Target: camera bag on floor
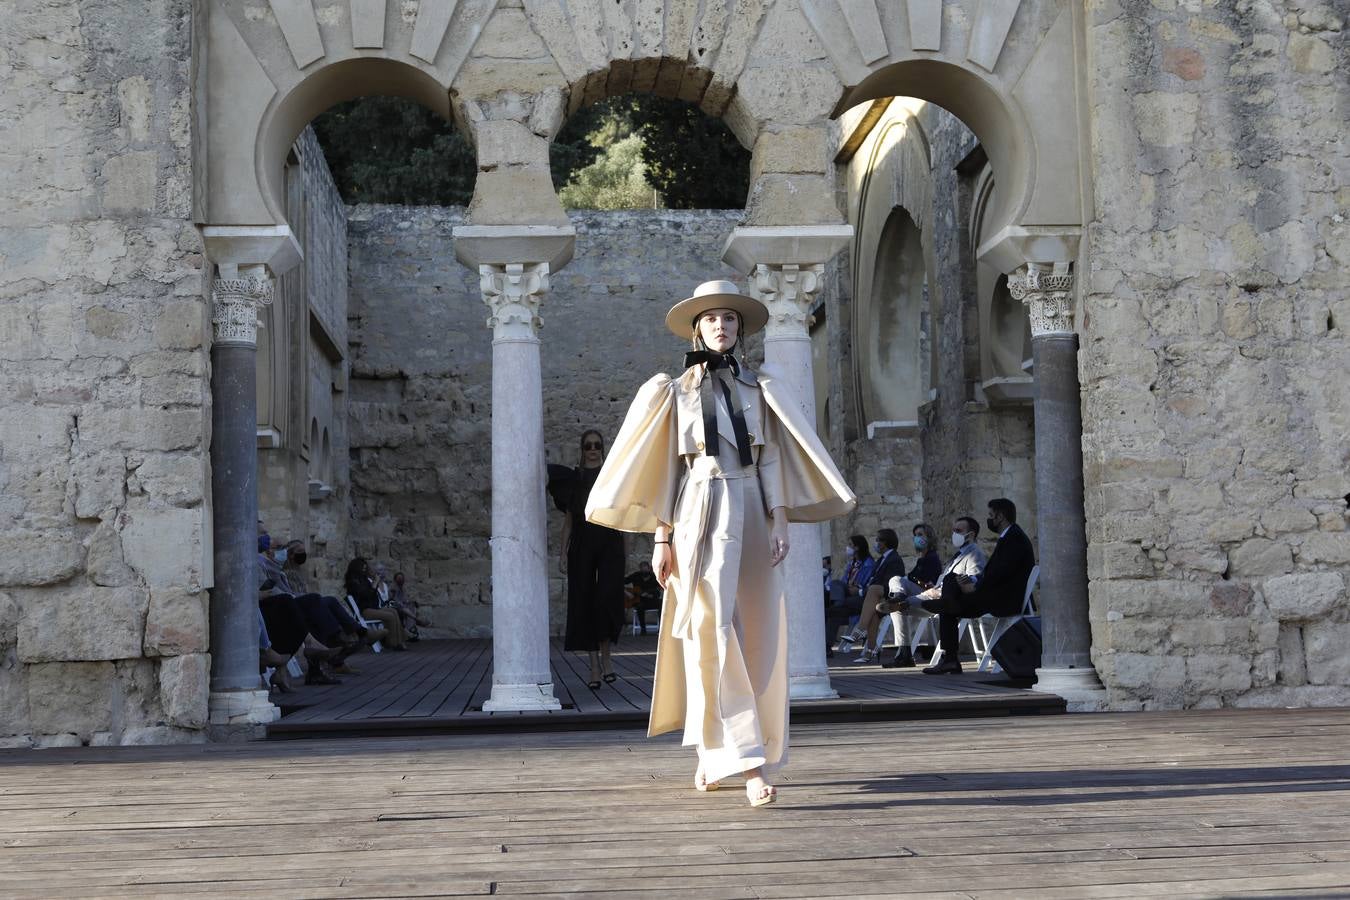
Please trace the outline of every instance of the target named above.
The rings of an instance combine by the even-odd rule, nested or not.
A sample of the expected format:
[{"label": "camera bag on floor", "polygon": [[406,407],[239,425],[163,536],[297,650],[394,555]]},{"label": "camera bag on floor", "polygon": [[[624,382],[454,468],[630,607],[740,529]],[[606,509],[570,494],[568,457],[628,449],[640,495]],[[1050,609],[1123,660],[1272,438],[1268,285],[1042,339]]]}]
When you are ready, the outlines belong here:
[{"label": "camera bag on floor", "polygon": [[1021,619],[1008,629],[994,645],[991,652],[995,660],[1009,677],[1020,679],[1034,678],[1036,670],[1041,664],[1042,647],[1039,616],[1029,616]]}]

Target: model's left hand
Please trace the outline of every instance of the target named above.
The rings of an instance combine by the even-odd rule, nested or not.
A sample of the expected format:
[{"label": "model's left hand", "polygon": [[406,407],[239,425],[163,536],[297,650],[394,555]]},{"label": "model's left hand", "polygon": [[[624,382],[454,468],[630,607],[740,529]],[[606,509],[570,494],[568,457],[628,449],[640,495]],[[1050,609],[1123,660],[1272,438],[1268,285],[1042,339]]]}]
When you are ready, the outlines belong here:
[{"label": "model's left hand", "polygon": [[790,547],[788,535],[788,523],[785,511],[781,507],[774,510],[770,541],[770,548],[771,566],[776,566],[787,557]]}]

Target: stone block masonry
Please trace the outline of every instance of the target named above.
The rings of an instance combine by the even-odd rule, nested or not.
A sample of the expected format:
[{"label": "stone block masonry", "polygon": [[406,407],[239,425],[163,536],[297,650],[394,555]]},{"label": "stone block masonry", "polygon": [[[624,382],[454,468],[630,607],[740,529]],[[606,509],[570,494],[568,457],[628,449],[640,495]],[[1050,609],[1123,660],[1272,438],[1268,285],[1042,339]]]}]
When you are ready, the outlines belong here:
[{"label": "stone block masonry", "polygon": [[1115,707],[1350,704],[1344,642],[1350,610],[1344,587],[1350,564],[1350,458],[1347,454],[1350,286],[1347,248],[1350,154],[1345,138],[1346,52],[1344,8],[1324,3],[1255,2],[1247,4],[1108,4],[1089,7],[1088,28],[1096,221],[1090,226],[1083,306],[1082,381],[1094,660]]},{"label": "stone block masonry", "polygon": [[[406,572],[413,592],[438,626],[431,633],[448,636],[486,636],[491,629],[489,554],[491,338],[475,274],[454,262],[450,230],[463,219],[459,209],[364,206],[349,209],[353,373],[350,409],[353,549]],[[663,211],[575,212],[569,217],[577,231],[576,259],[550,279],[552,287],[541,308],[546,448],[550,462],[577,465],[581,431],[595,426],[612,440],[639,385],[658,372],[678,372],[685,347],[663,325],[665,311],[702,280],[735,276],[720,260],[722,245],[742,211]],[[557,568],[563,515],[550,511],[551,631],[560,634],[565,617],[562,577]],[[649,540],[629,538],[629,567],[650,556]]]},{"label": "stone block masonry", "polygon": [[204,722],[207,589],[212,581],[203,486],[207,469],[207,306],[200,243],[190,216],[190,3],[172,1],[158,4],[44,4],[8,17],[0,41],[6,84],[0,104],[0,171],[0,416],[0,726],[0,747],[199,740]]}]

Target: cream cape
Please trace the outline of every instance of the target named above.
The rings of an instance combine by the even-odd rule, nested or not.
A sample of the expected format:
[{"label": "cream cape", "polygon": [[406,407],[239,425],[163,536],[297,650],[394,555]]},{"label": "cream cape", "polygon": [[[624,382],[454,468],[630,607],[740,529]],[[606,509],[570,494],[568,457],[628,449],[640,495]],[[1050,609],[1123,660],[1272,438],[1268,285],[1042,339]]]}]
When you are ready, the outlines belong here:
[{"label": "cream cape", "polygon": [[[662,614],[649,731],[652,736],[683,727],[687,706],[684,658],[678,637],[687,635],[696,586],[701,579],[696,548],[703,543],[708,505],[700,496],[679,498],[681,488],[707,493],[708,480],[692,477],[683,485],[690,471],[681,451],[702,445],[702,421],[698,415],[679,415],[679,409],[697,410],[699,392],[664,374],[653,377],[640,388],[591,491],[586,511],[588,521],[623,531],[652,532],[661,524],[675,528],[675,571],[668,581]],[[761,372],[758,378],[748,372],[740,379],[759,386],[764,408],[747,416],[748,424],[762,417],[754,443],[761,446],[759,476],[768,506],[785,506],[789,522],[821,522],[849,512],[857,501],[794,399],[780,388],[770,372]],[[677,498],[685,520],[675,522]]]}]

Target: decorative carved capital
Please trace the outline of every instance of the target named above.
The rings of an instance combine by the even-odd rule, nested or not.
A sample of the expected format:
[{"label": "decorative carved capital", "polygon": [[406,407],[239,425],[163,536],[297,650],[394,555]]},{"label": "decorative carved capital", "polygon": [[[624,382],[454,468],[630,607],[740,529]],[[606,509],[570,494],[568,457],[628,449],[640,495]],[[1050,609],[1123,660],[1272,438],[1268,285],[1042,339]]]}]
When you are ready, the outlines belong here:
[{"label": "decorative carved capital", "polygon": [[480,289],[485,303],[492,313],[486,320],[487,326],[493,329],[494,341],[538,341],[538,331],[542,325],[538,311],[544,296],[549,289],[549,267],[547,263],[523,264],[522,263],[479,265]]},{"label": "decorative carved capital", "polygon": [[806,338],[815,318],[809,314],[822,280],[824,268],[823,264],[801,266],[794,264],[757,264],[751,276],[750,285],[753,294],[769,309],[769,319],[766,330],[766,338]]},{"label": "decorative carved capital", "polygon": [[258,308],[273,303],[273,280],[264,267],[256,267],[256,273],[215,278],[212,287],[213,313],[212,321],[214,342],[219,345],[257,346]]},{"label": "decorative carved capital", "polygon": [[1007,282],[1010,296],[1026,305],[1033,337],[1044,335],[1070,335],[1074,333],[1073,275],[1068,262],[1050,265],[1030,263],[1009,277]]}]

